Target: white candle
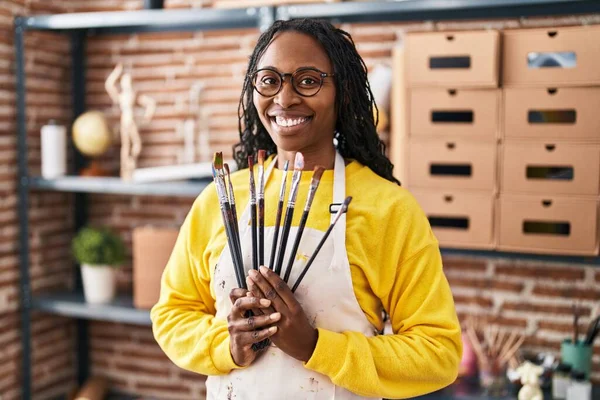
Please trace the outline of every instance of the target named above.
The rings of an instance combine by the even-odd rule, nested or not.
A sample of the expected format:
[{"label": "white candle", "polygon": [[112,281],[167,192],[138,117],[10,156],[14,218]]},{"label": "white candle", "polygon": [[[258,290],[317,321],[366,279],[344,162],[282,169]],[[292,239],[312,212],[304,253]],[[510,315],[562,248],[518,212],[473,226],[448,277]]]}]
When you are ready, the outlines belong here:
[{"label": "white candle", "polygon": [[52,179],[66,175],[66,164],[67,160],[66,153],[66,127],[58,124],[52,120],[46,125],[42,126],[41,131],[41,142],[42,176],[46,179]]}]

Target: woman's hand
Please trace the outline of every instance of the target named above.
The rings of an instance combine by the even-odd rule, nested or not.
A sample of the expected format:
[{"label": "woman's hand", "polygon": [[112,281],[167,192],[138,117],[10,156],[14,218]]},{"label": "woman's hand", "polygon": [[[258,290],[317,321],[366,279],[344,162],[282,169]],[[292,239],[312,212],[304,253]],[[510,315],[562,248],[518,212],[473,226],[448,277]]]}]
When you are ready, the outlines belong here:
[{"label": "woman's hand", "polygon": [[278,329],[276,326],[267,327],[279,320],[282,314],[277,313],[264,313],[261,315],[246,317],[248,310],[268,310],[271,303],[269,300],[246,296],[247,291],[243,289],[233,289],[230,293],[230,298],[233,304],[231,311],[227,318],[228,322],[228,328],[230,335],[230,352],[235,363],[239,366],[249,366],[256,358],[258,353],[251,349],[252,345],[270,337],[276,333]]},{"label": "woman's hand", "polygon": [[313,354],[318,338],[318,332],[309,322],[301,306],[288,286],[278,275],[268,268],[261,266],[260,271],[250,270],[247,280],[248,290],[261,301],[266,299],[271,301],[272,306],[281,316],[280,321],[277,325],[278,331],[271,339],[276,346],[289,355],[303,362],[307,362]]}]

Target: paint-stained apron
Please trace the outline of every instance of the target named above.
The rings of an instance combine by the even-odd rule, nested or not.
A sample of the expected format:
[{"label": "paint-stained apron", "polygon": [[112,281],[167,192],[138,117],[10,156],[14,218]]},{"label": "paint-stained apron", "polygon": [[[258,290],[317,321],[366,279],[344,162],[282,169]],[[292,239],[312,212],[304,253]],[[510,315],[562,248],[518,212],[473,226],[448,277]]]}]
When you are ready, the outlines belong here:
[{"label": "paint-stained apron", "polygon": [[[227,375],[207,377],[207,400],[235,400],[334,399],[339,400],[363,398],[333,384],[327,376],[306,369],[301,362],[289,356],[272,344],[265,352],[247,368],[234,370]],[[313,326],[336,332],[351,331],[360,332],[369,337],[376,335],[376,329],[367,319],[360,307],[354,293],[345,243],[346,216],[344,215],[338,222],[297,290],[295,295]],[[216,317],[225,320],[232,309],[229,293],[237,284],[229,249],[225,247],[214,271],[213,289],[216,294]],[[305,228],[290,278],[290,285],[296,281],[298,275],[321,239],[324,232],[309,228]],[[241,240],[245,272],[251,268],[251,230],[248,223],[250,213],[248,205],[240,218]],[[335,161],[334,172],[333,203],[342,203],[345,197],[345,166],[343,158],[337,153]],[[265,249],[270,249],[274,233],[273,227],[265,227]],[[298,227],[291,227],[288,243],[293,244]],[[264,174],[267,183],[276,162],[275,159]],[[283,264],[285,268],[292,245],[287,248]],[[297,213],[302,209],[297,206]]]}]

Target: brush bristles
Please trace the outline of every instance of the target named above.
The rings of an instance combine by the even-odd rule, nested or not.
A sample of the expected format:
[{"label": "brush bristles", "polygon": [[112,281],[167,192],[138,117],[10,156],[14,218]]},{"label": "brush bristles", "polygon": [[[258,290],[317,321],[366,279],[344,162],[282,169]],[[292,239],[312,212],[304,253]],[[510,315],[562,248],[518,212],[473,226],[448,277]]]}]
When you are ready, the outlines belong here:
[{"label": "brush bristles", "polygon": [[266,151],[264,150],[259,150],[258,153],[258,164],[262,166],[264,162],[266,154]]},{"label": "brush bristles", "polygon": [[286,160],[284,164],[284,171],[287,172],[289,168],[289,160]]},{"label": "brush bristles", "polygon": [[325,168],[321,166],[317,166],[314,168],[313,179],[313,180],[318,181],[320,180],[325,170]]},{"label": "brush bristles", "polygon": [[253,156],[248,156],[248,166],[251,171],[253,170],[254,165],[254,161]]},{"label": "brush bristles", "polygon": [[304,166],[304,158],[302,154],[303,153],[297,152],[295,157],[294,168],[295,171],[303,170]]},{"label": "brush bristles", "polygon": [[213,161],[214,167],[218,170],[222,169],[223,167],[223,157],[222,152],[216,152],[214,155]]}]

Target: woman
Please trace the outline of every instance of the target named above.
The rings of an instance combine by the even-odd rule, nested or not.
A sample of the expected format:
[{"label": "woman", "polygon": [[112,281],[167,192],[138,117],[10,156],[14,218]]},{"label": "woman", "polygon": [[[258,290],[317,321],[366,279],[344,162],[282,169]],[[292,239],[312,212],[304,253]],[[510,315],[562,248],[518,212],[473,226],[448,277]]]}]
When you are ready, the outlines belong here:
[{"label": "woman", "polygon": [[[330,223],[330,203],[341,203],[346,196],[353,196],[347,215],[340,220],[295,294],[271,269],[250,270],[247,277],[248,291],[237,288],[214,187],[206,188],[196,200],[185,222],[163,276],[160,300],[151,312],[155,337],[167,355],[180,367],[207,375],[208,399],[311,399],[406,398],[430,392],[454,382],[461,353],[460,330],[449,286],[443,272],[438,243],[423,212],[413,198],[392,175],[392,166],[375,131],[372,94],[368,85],[366,68],[349,35],[326,22],[314,20],[279,21],[261,35],[250,60],[240,103],[240,143],[233,148],[240,168],[247,167],[247,157],[264,148],[270,156],[266,165],[266,249],[270,249],[278,194],[285,160],[293,164],[296,152],[304,154],[304,171],[296,204],[303,205],[315,165],[326,167],[300,245],[290,282],[294,281]],[[233,175],[237,204],[246,206],[249,196],[247,168]],[[247,206],[239,220],[244,255],[250,255]],[[381,335],[383,309],[389,314],[394,335]],[[262,351],[254,351],[252,345],[269,337],[273,345]],[[297,226],[301,212],[296,212],[293,225]],[[294,227],[287,243],[293,243]],[[247,272],[252,262],[246,257]],[[251,318],[246,311],[255,310]]]}]

